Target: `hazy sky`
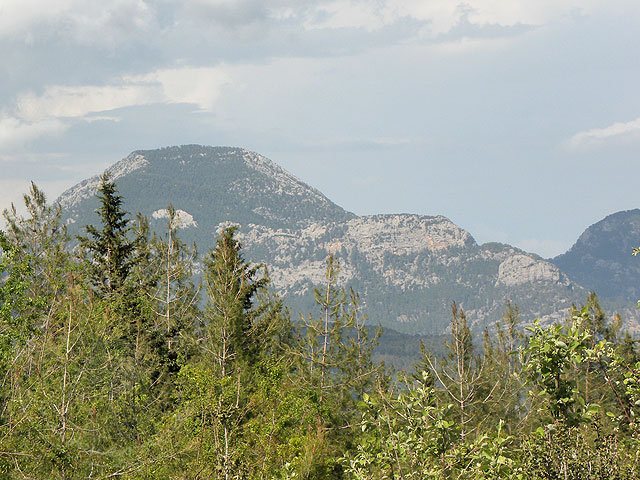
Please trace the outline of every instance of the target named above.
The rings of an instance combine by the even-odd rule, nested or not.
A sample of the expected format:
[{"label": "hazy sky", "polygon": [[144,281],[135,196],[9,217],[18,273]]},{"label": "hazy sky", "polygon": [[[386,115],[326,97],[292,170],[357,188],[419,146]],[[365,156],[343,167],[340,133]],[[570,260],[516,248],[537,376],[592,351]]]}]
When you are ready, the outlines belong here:
[{"label": "hazy sky", "polygon": [[407,0],[108,0],[0,0],[0,208],[19,199],[31,179],[45,189],[52,201],[60,192],[136,150],[188,143],[241,146],[267,156],[345,208],[359,214],[406,212],[447,216],[481,242],[502,241],[548,257],[568,249],[585,227],[616,211],[640,207],[640,0]]}]

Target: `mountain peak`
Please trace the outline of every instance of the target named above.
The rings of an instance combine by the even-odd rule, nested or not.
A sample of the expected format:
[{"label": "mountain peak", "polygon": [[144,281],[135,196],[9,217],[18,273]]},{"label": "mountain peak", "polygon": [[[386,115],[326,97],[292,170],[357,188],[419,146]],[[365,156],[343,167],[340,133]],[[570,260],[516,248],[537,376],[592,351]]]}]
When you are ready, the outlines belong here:
[{"label": "mountain peak", "polygon": [[[197,145],[185,145],[151,150],[137,150],[106,170],[116,182],[130,212],[140,212],[149,217],[170,204],[190,215],[195,223],[206,229],[208,235],[214,234],[218,224],[229,221],[243,224],[261,224],[276,228],[296,228],[318,221],[338,221],[356,217],[332,202],[321,193],[303,182],[265,157],[254,152],[239,147],[212,147]],[[98,206],[95,196],[100,180],[99,174],[65,191],[58,200],[68,215],[68,224],[92,224],[98,219],[88,214]]]}]

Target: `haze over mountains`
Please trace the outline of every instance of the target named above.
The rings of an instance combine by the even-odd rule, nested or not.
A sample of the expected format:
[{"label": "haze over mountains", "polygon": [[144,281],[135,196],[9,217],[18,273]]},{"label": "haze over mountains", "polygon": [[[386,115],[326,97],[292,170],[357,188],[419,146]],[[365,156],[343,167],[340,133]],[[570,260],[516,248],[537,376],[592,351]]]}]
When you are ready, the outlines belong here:
[{"label": "haze over mountains", "polygon": [[[108,169],[124,199],[124,208],[134,214],[139,211],[150,219],[152,229],[163,232],[166,222],[166,208],[171,203],[179,212],[182,224],[181,237],[188,242],[195,241],[202,253],[214,245],[216,233],[224,222],[238,223],[247,260],[267,263],[274,287],[291,306],[302,311],[312,308],[312,286],[323,281],[324,262],[328,254],[335,253],[342,265],[340,280],[360,293],[365,310],[372,322],[406,333],[443,334],[448,326],[451,301],[459,302],[475,328],[487,327],[500,317],[508,300],[519,306],[524,321],[540,318],[546,322],[561,319],[573,303],[584,303],[589,289],[598,292],[606,305],[623,310],[632,327],[638,324],[633,306],[637,297],[640,274],[640,261],[631,257],[631,248],[640,237],[640,210],[611,215],[586,231],[570,251],[550,261],[505,244],[491,243],[478,245],[471,234],[442,216],[425,216],[409,214],[358,216],[345,210],[314,189],[259,154],[239,148],[189,146],[134,152]],[[82,225],[97,223],[95,191],[99,181],[97,176],[84,181],[63,193],[59,199],[71,234],[79,232]]]}]

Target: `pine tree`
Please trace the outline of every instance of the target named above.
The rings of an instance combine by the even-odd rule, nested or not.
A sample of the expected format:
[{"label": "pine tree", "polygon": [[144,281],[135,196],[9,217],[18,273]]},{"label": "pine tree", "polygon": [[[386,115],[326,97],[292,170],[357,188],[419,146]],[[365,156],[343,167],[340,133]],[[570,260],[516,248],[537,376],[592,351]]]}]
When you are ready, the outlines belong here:
[{"label": "pine tree", "polygon": [[122,209],[122,197],[118,195],[115,183],[111,181],[108,175],[104,174],[101,178],[97,196],[100,201],[100,207],[95,211],[101,218],[102,228],[98,229],[92,225],[85,226],[88,237],[77,236],[81,246],[88,254],[94,286],[101,295],[107,298],[122,289],[135,261],[136,241],[129,239],[130,226],[127,212]]},{"label": "pine tree", "polygon": [[257,278],[262,265],[252,265],[244,261],[240,252],[241,247],[235,236],[236,227],[232,226],[224,229],[217,241],[217,245],[205,261],[205,285],[208,298],[205,315],[206,340],[223,377],[234,371],[234,365],[242,361],[251,362],[255,356],[259,347],[258,336],[258,320],[265,310],[264,306],[254,307],[256,293],[267,285],[268,279],[264,276]]},{"label": "pine tree", "polygon": [[[220,479],[243,478],[249,466],[241,450],[246,447],[243,437],[243,429],[251,414],[252,408],[259,408],[251,403],[251,394],[257,381],[256,372],[264,343],[269,343],[268,335],[273,334],[273,330],[267,322],[274,318],[270,304],[257,303],[257,295],[268,283],[267,275],[260,275],[261,265],[252,265],[244,260],[240,252],[240,244],[235,237],[235,226],[223,229],[217,240],[216,246],[205,259],[204,283],[208,299],[196,344],[199,352],[180,372],[180,388],[183,406],[188,409],[188,416],[204,419],[180,435],[180,442],[185,444],[185,462],[195,468],[201,469],[202,475]],[[186,428],[185,424],[178,424],[176,428]],[[192,451],[195,442],[198,451]]]},{"label": "pine tree", "polygon": [[314,297],[320,315],[301,316],[306,336],[301,340],[298,353],[302,359],[299,380],[311,401],[316,414],[314,430],[309,432],[307,449],[311,452],[301,470],[303,475],[314,476],[330,475],[337,467],[332,452],[344,448],[356,423],[356,405],[362,398],[366,390],[373,386],[378,369],[371,360],[372,350],[381,332],[378,328],[371,337],[365,325],[365,319],[359,311],[359,297],[351,290],[348,299],[344,288],[339,286],[340,262],[332,254],[326,259],[325,284],[314,288]]},{"label": "pine tree", "polygon": [[194,330],[200,286],[193,283],[194,267],[197,255],[195,244],[190,249],[179,237],[179,219],[173,206],[169,205],[167,210],[169,216],[166,229],[162,237],[154,235],[153,239],[148,245],[149,252],[144,267],[136,269],[135,276],[141,278],[141,283],[145,278],[151,286],[146,293],[154,305],[154,328],[162,339],[162,353],[163,365],[172,375],[179,370],[179,358],[183,363],[192,352]]},{"label": "pine tree", "polygon": [[461,441],[478,426],[478,411],[477,406],[482,403],[479,393],[483,388],[486,380],[483,374],[485,365],[481,358],[474,355],[471,331],[467,323],[466,314],[453,302],[452,307],[451,332],[452,340],[445,343],[449,353],[439,366],[436,360],[429,357],[427,359],[434,374],[441,385],[447,398],[456,406],[460,428]]}]

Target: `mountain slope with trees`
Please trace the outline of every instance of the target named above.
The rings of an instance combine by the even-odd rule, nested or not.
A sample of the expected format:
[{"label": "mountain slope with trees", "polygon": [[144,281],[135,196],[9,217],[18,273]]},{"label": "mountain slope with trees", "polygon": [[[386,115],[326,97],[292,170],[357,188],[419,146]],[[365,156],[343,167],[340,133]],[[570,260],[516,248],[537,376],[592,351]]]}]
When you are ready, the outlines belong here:
[{"label": "mountain slope with trees", "polygon": [[[305,184],[263,156],[240,148],[189,146],[184,146],[134,152],[105,171],[117,184],[130,212],[139,212],[148,217],[152,228],[159,228],[165,223],[167,206],[171,204],[182,214],[183,238],[189,243],[194,240],[204,248],[208,246],[220,223],[231,221],[245,225],[254,224],[265,225],[275,228],[295,228],[305,226],[314,221],[339,221],[355,217],[329,200],[317,190]],[[93,212],[98,206],[95,194],[101,177],[96,176],[82,182],[63,193],[58,200],[62,206],[65,220],[74,231],[73,224],[84,225],[93,221]]]},{"label": "mountain slope with trees", "polygon": [[308,309],[312,301],[309,293],[313,284],[322,278],[324,259],[332,253],[343,262],[340,281],[354,286],[361,294],[364,306],[372,321],[403,332],[435,335],[444,333],[448,326],[449,309],[452,301],[458,301],[467,312],[470,324],[478,332],[500,318],[507,302],[517,303],[526,318],[539,318],[548,323],[563,317],[571,306],[586,296],[586,291],[551,264],[537,256],[503,244],[478,245],[470,234],[443,217],[430,217],[404,214],[359,217],[348,221],[324,224],[314,223],[302,230],[276,230],[255,225],[240,235],[252,257],[266,259],[274,286],[292,306],[302,310]]},{"label": "mountain slope with trees", "polygon": [[636,262],[629,262],[628,257],[637,246],[640,235],[640,208],[615,213],[588,227],[569,250],[551,260],[557,266],[569,275],[573,279],[589,290],[598,292],[601,298],[619,302],[635,302],[640,296],[640,264]]},{"label": "mountain slope with trees", "polygon": [[[207,251],[221,226],[229,222],[239,225],[238,236],[246,250],[247,258],[258,259],[268,266],[273,286],[289,306],[304,310],[313,304],[312,285],[322,278],[326,256],[333,253],[342,265],[339,282],[349,282],[359,290],[365,311],[373,321],[406,333],[438,335],[447,332],[449,304],[455,300],[466,310],[470,325],[477,331],[499,319],[507,301],[518,304],[525,319],[539,318],[547,323],[562,318],[571,306],[585,297],[585,290],[550,263],[537,256],[503,244],[478,245],[470,234],[442,216],[396,215],[356,216],[335,205],[318,191],[308,186],[260,155],[240,148],[190,146],[134,152],[108,170],[117,184],[128,210],[141,213],[148,218],[150,231],[162,229],[168,216],[168,204],[175,206],[176,224],[184,241],[196,243],[200,251]],[[63,218],[71,234],[77,233],[81,225],[94,223],[97,202],[93,195],[100,177],[93,177],[63,193],[59,200],[63,208]]]}]

